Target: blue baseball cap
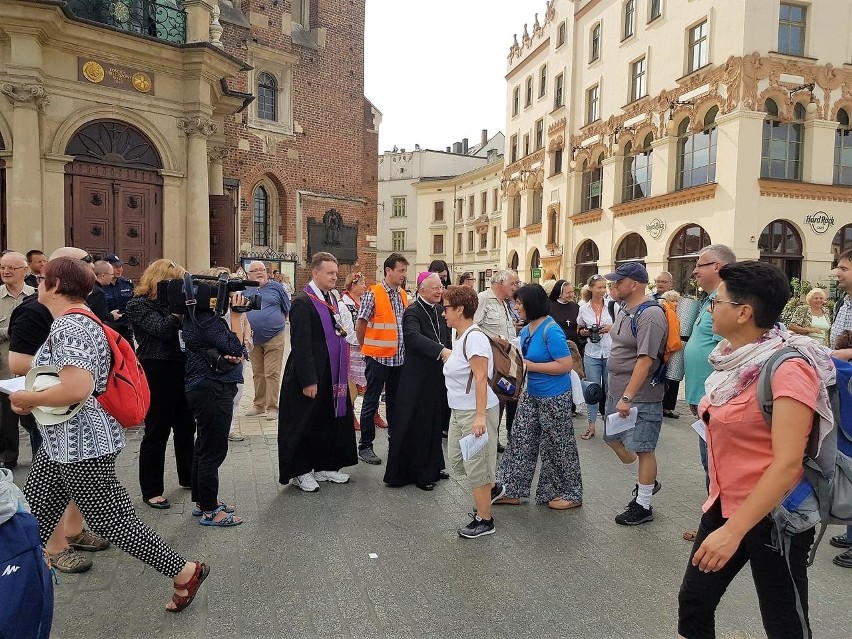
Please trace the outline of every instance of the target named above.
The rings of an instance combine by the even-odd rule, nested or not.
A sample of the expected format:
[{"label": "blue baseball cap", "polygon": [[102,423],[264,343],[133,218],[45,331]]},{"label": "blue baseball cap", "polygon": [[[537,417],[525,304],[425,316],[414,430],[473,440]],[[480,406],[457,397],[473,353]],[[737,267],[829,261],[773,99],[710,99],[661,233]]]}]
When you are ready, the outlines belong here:
[{"label": "blue baseball cap", "polygon": [[615,272],[604,275],[604,278],[610,281],[618,281],[624,278],[630,278],[637,282],[647,284],[650,280],[646,269],[641,263],[635,262],[629,262],[618,266]]},{"label": "blue baseball cap", "polygon": [[123,265],[123,261],[115,254],[111,254],[104,257],[103,259],[109,263],[114,266],[119,266]]}]

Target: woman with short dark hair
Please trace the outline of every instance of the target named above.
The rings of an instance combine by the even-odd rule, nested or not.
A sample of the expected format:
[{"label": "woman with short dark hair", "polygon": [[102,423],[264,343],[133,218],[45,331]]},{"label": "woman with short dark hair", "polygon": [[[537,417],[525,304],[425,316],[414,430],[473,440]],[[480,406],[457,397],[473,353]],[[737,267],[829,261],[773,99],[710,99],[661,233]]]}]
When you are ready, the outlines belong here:
[{"label": "woman with short dark hair", "polygon": [[[793,535],[787,558],[777,548],[772,517],[768,517],[803,476],[803,459],[816,412],[821,433],[832,416],[825,384],[816,372],[834,370],[828,356],[815,341],[774,327],[790,293],[786,275],[774,265],[756,261],[727,264],[719,270],[721,282],[710,305],[713,332],[724,338],[708,356],[714,372],[707,378],[698,413],[705,425],[710,481],[709,494],[680,591],[678,633],[688,639],[715,636],[715,611],[728,586],[745,564],[749,562],[767,635],[771,637],[809,637],[807,559],[814,536],[813,529]],[[762,368],[778,349],[793,345],[804,357],[781,362],[771,380],[773,403],[771,426],[767,424],[758,401],[758,382]]]},{"label": "woman with short dark hair", "polygon": [[94,395],[106,392],[111,362],[111,351],[102,327],[87,314],[86,299],[95,283],[92,268],[79,259],[63,257],[49,261],[39,277],[39,301],[48,308],[54,318],[49,337],[33,357],[33,366],[53,366],[58,372],[59,383],[45,390],[15,392],[10,397],[14,411],[27,415],[35,406],[64,407],[82,403],[82,407],[63,421],[51,426],[39,425],[43,443],[35,458],[24,489],[33,514],[38,519],[42,544],[46,543],[72,498],[94,532],[174,580],[175,592],[166,609],[176,613],[189,605],[210,570],[204,563],[187,561],[138,518],[126,489],[118,481],[115,471],[116,458],[125,445],[123,429],[114,417],[105,411]]},{"label": "woman with short dark hair", "polygon": [[519,339],[527,373],[526,388],[520,396],[511,438],[502,458],[498,474],[498,483],[505,487],[505,495],[494,503],[516,505],[529,496],[536,465],[540,454],[542,463],[536,494],[536,502],[557,510],[567,510],[581,506],[583,493],[579,459],[572,419],[571,371],[574,364],[564,334],[555,321],[548,315],[550,304],[544,289],[539,284],[529,284],[518,289],[514,295],[517,312],[527,323],[521,331]]}]

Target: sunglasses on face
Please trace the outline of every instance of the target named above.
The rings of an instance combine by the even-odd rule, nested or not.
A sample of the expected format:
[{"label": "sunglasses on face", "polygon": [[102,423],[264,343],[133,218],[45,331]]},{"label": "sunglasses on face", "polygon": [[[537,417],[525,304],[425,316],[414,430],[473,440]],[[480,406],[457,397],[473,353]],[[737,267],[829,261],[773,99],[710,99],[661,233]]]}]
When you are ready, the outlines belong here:
[{"label": "sunglasses on face", "polygon": [[94,262],[94,259],[92,255],[88,254],[84,255],[86,256],[80,258],[80,260],[86,262],[84,263],[90,264]]}]

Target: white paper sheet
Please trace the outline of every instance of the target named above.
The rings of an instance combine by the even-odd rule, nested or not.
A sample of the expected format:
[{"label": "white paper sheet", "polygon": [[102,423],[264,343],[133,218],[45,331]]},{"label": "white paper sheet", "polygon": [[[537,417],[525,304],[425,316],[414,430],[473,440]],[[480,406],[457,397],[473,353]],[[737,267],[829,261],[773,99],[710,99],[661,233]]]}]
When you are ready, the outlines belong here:
[{"label": "white paper sheet", "polygon": [[706,427],[704,421],[699,419],[692,424],[692,428],[698,433],[702,440],[706,441]]},{"label": "white paper sheet", "polygon": [[25,377],[21,376],[19,377],[15,377],[8,379],[0,380],[0,389],[3,393],[10,394],[18,391],[25,390]]},{"label": "white paper sheet", "polygon": [[616,435],[635,427],[638,411],[637,407],[631,407],[627,417],[623,417],[617,412],[607,416],[605,431],[608,436]]},{"label": "white paper sheet", "polygon": [[476,437],[472,433],[460,439],[459,442],[464,461],[468,461],[471,459],[488,443],[489,439],[487,431],[482,436]]}]

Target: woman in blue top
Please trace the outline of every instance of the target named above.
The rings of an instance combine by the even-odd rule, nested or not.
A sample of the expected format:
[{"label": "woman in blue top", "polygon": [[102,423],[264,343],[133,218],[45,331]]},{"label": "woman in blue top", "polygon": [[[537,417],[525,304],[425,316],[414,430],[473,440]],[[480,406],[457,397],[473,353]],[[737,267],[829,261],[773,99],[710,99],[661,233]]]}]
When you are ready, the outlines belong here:
[{"label": "woman in blue top", "polygon": [[518,337],[527,372],[525,391],[521,394],[509,444],[502,458],[498,473],[498,484],[505,486],[505,495],[494,503],[516,505],[529,496],[536,465],[540,452],[542,465],[536,492],[536,503],[547,503],[551,509],[566,510],[580,506],[582,502],[582,483],[579,459],[572,421],[571,381],[572,359],[563,331],[548,314],[550,306],[548,297],[541,285],[534,284],[521,287],[513,296],[519,314],[527,323]]}]

